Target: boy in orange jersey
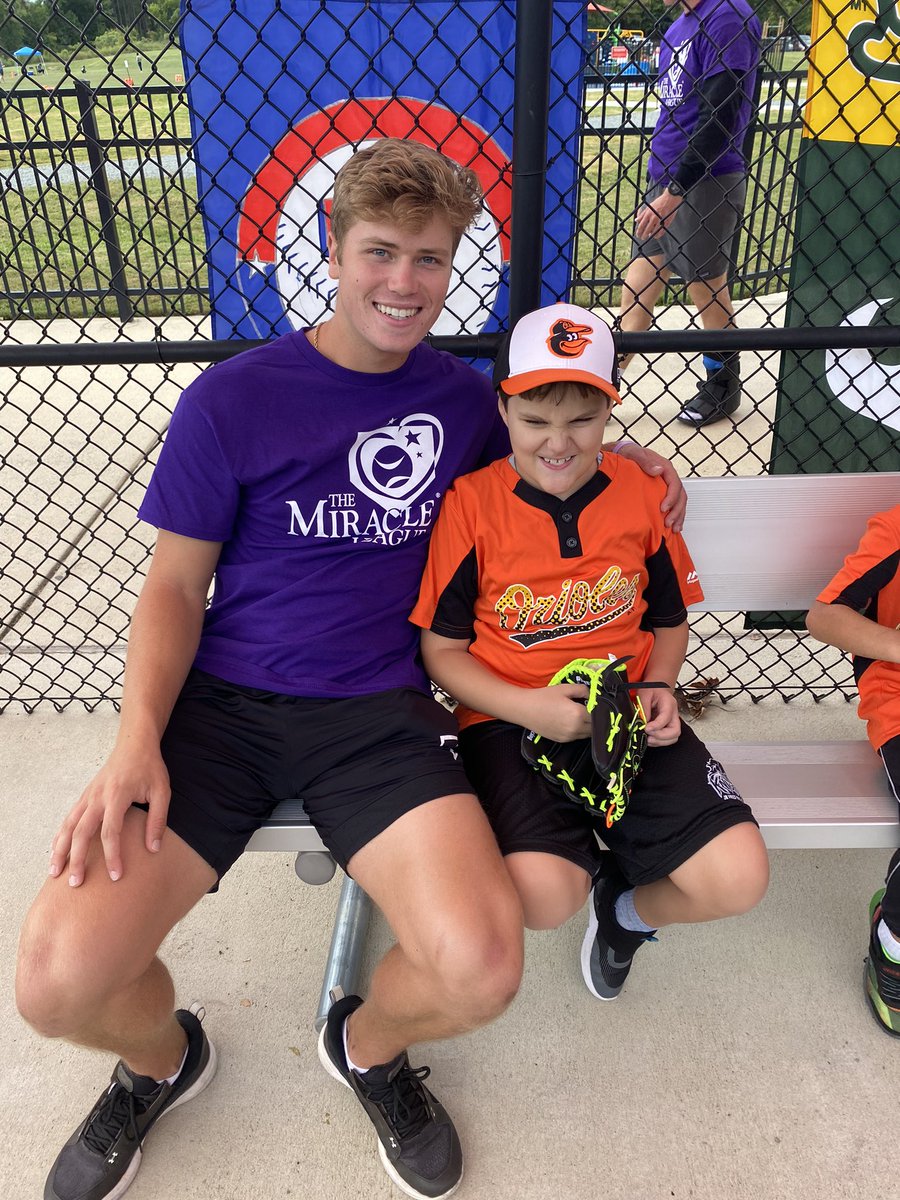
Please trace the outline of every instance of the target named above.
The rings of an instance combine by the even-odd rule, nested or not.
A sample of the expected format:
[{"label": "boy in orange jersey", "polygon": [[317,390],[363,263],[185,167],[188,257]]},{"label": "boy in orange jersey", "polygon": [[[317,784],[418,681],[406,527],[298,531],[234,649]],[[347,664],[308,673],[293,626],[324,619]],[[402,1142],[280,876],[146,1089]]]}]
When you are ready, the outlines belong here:
[{"label": "boy in orange jersey", "polygon": [[[872,517],[856,550],[845,559],[844,565],[819,596],[807,616],[807,628],[818,639],[851,653],[859,694],[859,716],[866,721],[869,740],[881,756],[894,793],[900,800],[900,505]],[[884,887],[875,892],[869,907],[870,937],[865,973],[865,991],[874,1014],[886,1032],[900,1037],[900,871],[900,849],[891,858]]]},{"label": "boy in orange jersey", "polygon": [[[746,912],[761,900],[768,882],[767,853],[752,813],[694,733],[681,725],[673,690],[687,647],[687,605],[703,597],[685,542],[659,520],[660,485],[602,446],[607,419],[618,396],[615,347],[609,328],[590,312],[568,303],[530,312],[517,323],[498,358],[494,379],[513,454],[457,481],[443,501],[413,622],[423,627],[422,651],[431,679],[459,702],[460,750],[466,770],[486,810],[531,928],[559,927],[592,897],[581,959],[586,987],[601,1000],[619,995],[637,949],[663,925],[707,920]],[[640,690],[649,745],[624,815],[608,829],[529,766],[520,751],[524,729],[561,744],[588,738],[591,732],[584,685],[546,685],[570,660],[630,655],[629,679],[663,681]],[[599,832],[609,850],[601,852],[594,833]]]}]

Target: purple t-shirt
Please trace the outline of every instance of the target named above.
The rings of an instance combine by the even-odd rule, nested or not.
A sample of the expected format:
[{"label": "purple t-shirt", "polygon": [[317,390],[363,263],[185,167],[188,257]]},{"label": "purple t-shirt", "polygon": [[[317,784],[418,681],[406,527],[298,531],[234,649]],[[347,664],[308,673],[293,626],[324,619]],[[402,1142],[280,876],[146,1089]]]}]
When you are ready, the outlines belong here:
[{"label": "purple t-shirt", "polygon": [[748,126],[758,60],[761,29],[759,20],[745,0],[700,0],[696,7],[678,17],[665,32],[661,45],[657,86],[660,110],[652,141],[647,173],[653,182],[667,180],[673,175],[697,122],[700,106],[698,86],[701,81],[727,69],[743,76],[743,99],[737,120],[722,154],[709,168],[710,174],[720,175],[747,170],[742,151],[744,135]]},{"label": "purple t-shirt", "polygon": [[428,682],[417,656],[419,631],[407,620],[416,600],[430,535],[441,499],[457,475],[470,471],[496,450],[499,424],[495,396],[487,378],[453,356],[420,344],[397,371],[369,375],[343,369],[317,353],[298,331],[208,369],[182,395],[138,515],[150,524],[189,537],[223,543],[195,666],[232,682],[291,695],[345,697],[405,686],[425,688]]}]

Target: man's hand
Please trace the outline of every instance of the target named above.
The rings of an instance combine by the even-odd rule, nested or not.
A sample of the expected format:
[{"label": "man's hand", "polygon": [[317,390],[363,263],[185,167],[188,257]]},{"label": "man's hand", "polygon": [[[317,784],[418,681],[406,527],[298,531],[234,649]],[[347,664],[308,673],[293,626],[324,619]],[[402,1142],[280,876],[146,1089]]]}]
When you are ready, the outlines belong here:
[{"label": "man's hand", "polygon": [[555,742],[566,743],[591,736],[591,720],[585,704],[588,696],[588,689],[585,685],[567,684],[559,684],[533,690],[528,698],[529,720],[526,727]]},{"label": "man's hand", "polygon": [[680,736],[681,724],[676,699],[672,691],[666,688],[648,689],[643,688],[638,692],[647,720],[646,732],[649,746],[664,746],[674,744]]},{"label": "man's hand", "polygon": [[148,852],[159,850],[165,828],[170,796],[169,777],[160,754],[116,749],[64,820],[54,840],[51,853],[49,875],[60,876],[68,865],[68,883],[75,888],[84,881],[86,860],[91,843],[99,830],[106,867],[111,879],[116,882],[123,873],[121,853],[121,832],[125,814],[133,803],[147,803],[149,807],[146,824],[145,843]]},{"label": "man's hand", "polygon": [[638,240],[643,241],[656,236],[665,231],[683,200],[683,196],[673,196],[666,187],[662,193],[651,202],[642,206],[638,212],[635,224],[635,232]]},{"label": "man's hand", "polygon": [[653,476],[661,476],[668,488],[660,508],[665,515],[665,526],[677,532],[682,531],[687,505],[687,493],[672,463],[657,452],[630,442],[622,444],[617,452],[623,457],[629,458],[642,468],[646,474]]}]

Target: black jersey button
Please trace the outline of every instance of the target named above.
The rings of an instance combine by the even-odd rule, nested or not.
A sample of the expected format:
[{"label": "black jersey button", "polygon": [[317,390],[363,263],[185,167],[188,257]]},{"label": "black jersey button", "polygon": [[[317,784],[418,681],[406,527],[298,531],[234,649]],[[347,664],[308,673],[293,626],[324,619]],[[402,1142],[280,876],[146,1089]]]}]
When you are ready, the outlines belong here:
[{"label": "black jersey button", "polygon": [[573,518],[573,514],[569,511],[565,511],[560,514],[560,519],[564,522],[570,523]]},{"label": "black jersey button", "polygon": [[566,543],[567,548],[573,549],[578,546],[578,539],[574,537],[570,537],[566,539]]}]

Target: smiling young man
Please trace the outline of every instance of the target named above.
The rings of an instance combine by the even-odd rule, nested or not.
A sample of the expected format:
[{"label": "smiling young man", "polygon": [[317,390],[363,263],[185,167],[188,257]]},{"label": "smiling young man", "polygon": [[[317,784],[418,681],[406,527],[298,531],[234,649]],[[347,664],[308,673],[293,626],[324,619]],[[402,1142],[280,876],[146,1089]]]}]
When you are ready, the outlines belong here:
[{"label": "smiling young man", "polygon": [[[517,322],[495,371],[501,413],[509,431],[512,453],[454,483],[438,518],[413,620],[423,628],[422,651],[430,675],[458,704],[461,756],[490,820],[530,928],[555,928],[580,910],[594,889],[580,963],[591,994],[607,1001],[619,995],[637,949],[663,925],[703,921],[744,912],[760,901],[768,882],[767,853],[755,820],[724,772],[689,728],[681,725],[673,691],[687,646],[687,606],[703,595],[681,535],[666,528],[659,512],[660,484],[602,446],[611,405],[620,401],[612,332],[593,312],[561,303],[529,314]],[[583,683],[549,683],[574,660],[602,660],[626,658],[630,682],[653,681],[640,688],[649,745],[622,819],[597,822],[612,810],[597,790],[591,812],[533,769],[521,751],[526,730],[554,743],[586,742],[592,732]],[[597,832],[609,850],[598,851]],[[568,777],[573,794],[581,783]]]},{"label": "smiling young man", "polygon": [[[410,1044],[461,1034],[499,1015],[518,989],[522,952],[522,911],[491,831],[455,754],[456,723],[433,699],[418,654],[418,632],[409,621],[440,500],[454,479],[500,448],[494,393],[483,374],[422,342],[444,304],[456,246],[481,207],[475,174],[417,143],[383,140],[349,158],[336,180],[328,244],[330,275],[339,283],[333,317],[311,330],[292,333],[208,369],[181,396],[139,515],[159,530],[153,559],[132,620],[118,739],[109,758],[63,823],[52,850],[50,874],[23,928],[17,980],[19,1010],[39,1032],[120,1056],[110,1085],[61,1151],[47,1181],[44,1200],[100,1200],[123,1195],[139,1166],[142,1141],[159,1117],[200,1092],[214,1076],[215,1053],[195,1013],[175,1009],[173,981],[156,953],[167,932],[223,877],[279,800],[302,795],[309,817],[335,857],[381,908],[398,940],[374,971],[367,999],[348,997],[332,1009],[319,1047],[323,1064],[355,1093],[378,1132],[382,1160],[392,1179],[410,1196],[449,1196],[462,1177],[462,1153],[453,1123],[405,1057]],[[684,502],[670,467],[669,521],[680,523]]]}]

